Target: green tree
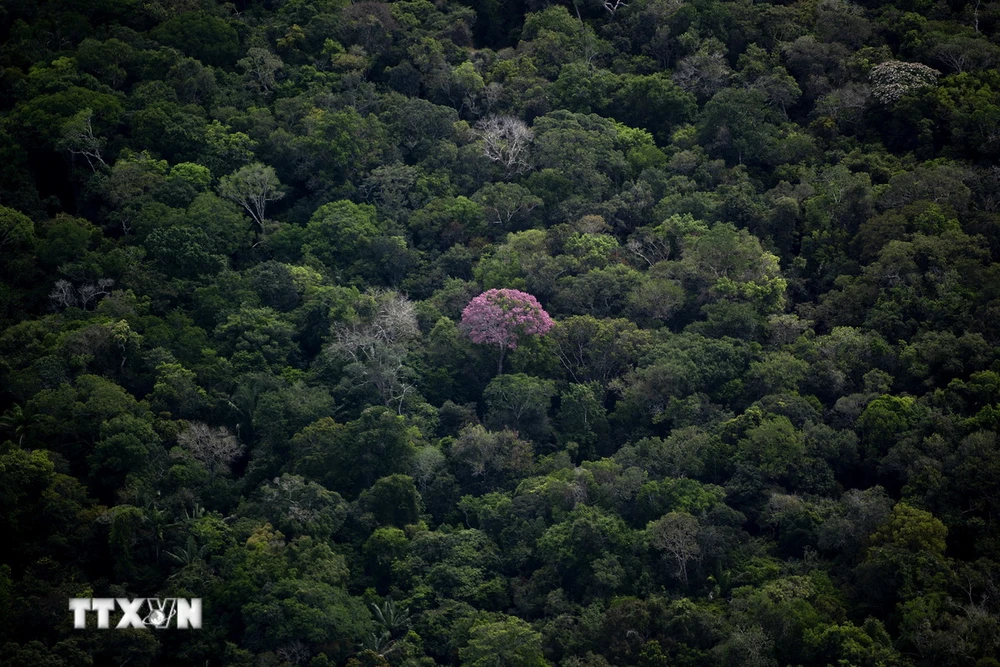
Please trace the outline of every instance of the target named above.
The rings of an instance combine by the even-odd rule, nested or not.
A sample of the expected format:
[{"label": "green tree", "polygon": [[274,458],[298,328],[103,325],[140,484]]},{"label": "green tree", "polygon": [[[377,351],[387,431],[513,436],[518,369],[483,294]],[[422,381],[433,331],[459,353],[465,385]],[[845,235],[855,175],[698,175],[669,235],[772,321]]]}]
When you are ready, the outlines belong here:
[{"label": "green tree", "polygon": [[369,276],[372,272],[366,265],[373,257],[373,245],[378,237],[385,233],[385,226],[377,219],[375,207],[365,204],[357,204],[347,201],[336,201],[322,206],[314,212],[305,230],[303,251],[315,256],[332,272],[350,276],[359,274]]},{"label": "green tree", "polygon": [[297,469],[323,482],[327,487],[352,498],[362,490],[371,487],[376,480],[398,473],[403,474],[409,472],[417,432],[406,425],[404,418],[381,406],[366,408],[357,419],[345,425],[339,424],[327,417],[313,423],[295,435],[291,444],[297,460]]},{"label": "green tree", "polygon": [[645,336],[633,322],[625,319],[599,319],[590,315],[571,316],[556,323],[549,335],[553,341],[556,353],[570,377],[575,381],[581,383],[596,381],[603,384],[623,374],[636,360],[647,344]]},{"label": "green tree", "polygon": [[555,111],[535,121],[533,128],[536,136],[534,151],[538,165],[542,170],[553,169],[569,181],[572,195],[579,201],[587,202],[600,200],[610,194],[614,186],[621,183],[627,175],[627,163],[617,127],[614,122],[596,115],[572,114],[566,111]]},{"label": "green tree", "polygon": [[[291,648],[302,642],[314,652],[321,648],[340,658],[346,657],[352,650],[356,642],[368,632],[371,625],[370,614],[360,599],[352,597],[341,587],[325,581],[314,574],[296,577],[293,572],[289,572],[255,601],[249,601],[241,608],[246,630],[244,641],[252,649],[274,651]],[[326,552],[333,556],[327,547]]]},{"label": "green tree", "polygon": [[452,444],[448,454],[456,466],[459,478],[471,485],[481,485],[489,491],[511,485],[516,481],[525,476],[533,462],[533,451],[530,443],[520,439],[514,432],[506,430],[498,432],[492,432],[479,425],[472,425],[463,429],[456,440]]},{"label": "green tree", "polygon": [[495,429],[509,429],[522,434],[527,438],[536,442],[547,438],[550,432],[548,416],[549,405],[555,390],[554,383],[520,373],[496,376],[487,386],[483,394],[487,407],[486,421],[488,426]]},{"label": "green tree", "polygon": [[237,31],[224,19],[202,12],[184,12],[159,25],[153,32],[154,38],[167,45],[172,46],[210,65],[222,67],[227,67],[233,64],[238,54],[239,38]]},{"label": "green tree", "polygon": [[246,210],[260,229],[259,232],[262,237],[267,231],[266,206],[269,202],[280,200],[284,195],[281,184],[273,168],[259,163],[253,163],[244,166],[231,174],[221,177],[219,185],[219,193],[222,197],[232,200]]},{"label": "green tree", "polygon": [[31,219],[16,210],[3,206],[0,210],[0,255],[5,259],[0,274],[4,280],[11,281],[22,279],[31,273],[34,253],[38,242],[35,232],[35,226]]},{"label": "green tree", "polygon": [[787,283],[781,273],[777,257],[763,249],[758,240],[745,230],[739,230],[727,223],[715,225],[705,233],[686,238],[680,267],[689,281],[690,287],[697,291],[700,301],[727,300],[750,303],[762,312],[776,312],[783,308]]},{"label": "green tree", "polygon": [[428,249],[435,248],[444,250],[456,243],[466,243],[472,236],[482,232],[484,215],[483,208],[473,200],[462,196],[454,198],[443,198],[431,200],[428,204],[410,215],[408,225],[417,240],[418,247]]},{"label": "green tree", "polygon": [[254,370],[265,368],[269,365],[279,368],[287,363],[294,349],[294,327],[280,317],[278,313],[269,308],[258,308],[243,306],[239,311],[230,315],[216,328],[215,335],[229,353]]},{"label": "green tree", "polygon": [[484,667],[488,665],[496,665],[504,667],[543,667],[549,663],[543,658],[541,636],[524,621],[516,617],[503,616],[501,620],[476,624],[470,629],[468,644],[459,651],[463,666],[474,667]]},{"label": "green tree", "polygon": [[148,421],[127,415],[121,415],[103,423],[100,430],[101,435],[88,459],[88,463],[92,478],[104,493],[123,486],[129,481],[131,477],[144,475],[153,461],[159,444],[159,438]]},{"label": "green tree", "polygon": [[102,86],[94,85],[97,90],[84,86],[71,84],[56,90],[52,90],[37,94],[17,107],[17,117],[22,126],[38,133],[45,145],[53,148],[60,145],[73,146],[75,150],[87,150],[91,152],[101,144],[96,135],[92,140],[88,137],[86,126],[88,117],[80,114],[90,110],[90,128],[94,127],[93,119],[100,119],[96,132],[100,134],[104,127],[114,127],[123,113],[123,106],[120,99]]},{"label": "green tree", "polygon": [[699,124],[699,135],[703,144],[712,152],[733,164],[756,166],[765,166],[772,163],[778,130],[776,113],[767,105],[766,95],[762,91],[734,88],[725,88],[714,95],[702,110]]},{"label": "green tree", "polygon": [[591,458],[593,454],[606,448],[610,429],[607,418],[607,412],[602,402],[603,392],[598,383],[580,384],[571,383],[568,389],[561,394],[558,421],[559,426],[558,430],[560,442],[577,444],[582,458]]},{"label": "green tree", "polygon": [[950,576],[949,567],[945,554],[947,527],[931,513],[899,502],[894,506],[888,519],[869,537],[871,545],[857,569],[864,598],[884,608],[900,601],[912,600],[921,595],[928,595],[945,590]]},{"label": "green tree", "polygon": [[297,475],[284,474],[260,487],[256,502],[247,514],[261,516],[273,522],[275,526],[289,536],[306,536],[320,540],[328,539],[340,529],[346,520],[348,511],[347,505],[338,493],[329,491],[317,483],[308,481]]},{"label": "green tree", "polygon": [[737,459],[748,463],[771,479],[775,479],[787,475],[791,468],[800,462],[806,451],[802,435],[785,416],[765,417],[757,426],[748,430],[745,437],[737,445]]},{"label": "green tree", "polygon": [[601,582],[601,571],[607,569],[611,558],[622,559],[633,547],[635,536],[619,516],[605,512],[595,507],[580,505],[569,513],[565,520],[550,527],[538,538],[538,552],[544,560],[555,568],[565,585],[580,593],[599,591],[608,581]]},{"label": "green tree", "polygon": [[514,183],[488,183],[472,196],[472,200],[481,205],[487,222],[505,231],[518,231],[530,222],[532,212],[543,203],[540,198],[532,194],[530,190],[521,185]]},{"label": "green tree", "polygon": [[358,505],[365,512],[371,514],[378,525],[389,525],[401,528],[418,522],[422,506],[421,499],[413,479],[408,475],[397,474],[378,479],[372,487],[362,492],[358,499]]},{"label": "green tree", "polygon": [[857,422],[862,440],[865,446],[865,453],[874,458],[885,454],[899,438],[916,425],[921,415],[920,407],[912,396],[898,396],[884,395],[872,400],[858,418]]},{"label": "green tree", "polygon": [[841,624],[825,624],[806,630],[805,639],[808,649],[821,660],[846,660],[863,667],[874,667],[878,665],[898,665],[905,664],[905,660],[892,644],[890,636],[881,622],[876,619],[869,617],[862,626],[858,627],[849,621]]}]

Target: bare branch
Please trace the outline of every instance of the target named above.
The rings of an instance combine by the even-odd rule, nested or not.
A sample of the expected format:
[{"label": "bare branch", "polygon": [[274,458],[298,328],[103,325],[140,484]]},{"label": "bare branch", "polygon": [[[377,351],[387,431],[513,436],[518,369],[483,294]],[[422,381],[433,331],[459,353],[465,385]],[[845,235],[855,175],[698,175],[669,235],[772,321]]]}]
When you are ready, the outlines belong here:
[{"label": "bare branch", "polygon": [[62,136],[59,145],[74,155],[79,155],[85,158],[92,171],[96,171],[98,164],[107,167],[101,152],[106,142],[95,135],[93,127],[93,110],[86,108],[76,114],[62,126]]},{"label": "bare branch", "polygon": [[507,175],[521,173],[527,170],[530,166],[527,159],[529,146],[534,134],[524,121],[510,116],[491,116],[478,122],[476,126],[483,143],[483,150],[485,157],[501,165]]},{"label": "bare branch", "polygon": [[267,203],[279,200],[284,196],[281,184],[273,168],[259,163],[254,163],[240,168],[239,170],[220,179],[219,194],[237,203],[248,212],[260,228],[263,235],[265,229],[265,209]]},{"label": "bare branch", "polygon": [[193,456],[204,464],[213,476],[218,472],[227,470],[243,451],[243,447],[232,433],[225,427],[213,427],[200,422],[191,422],[187,429],[178,435],[178,444],[190,451]]}]

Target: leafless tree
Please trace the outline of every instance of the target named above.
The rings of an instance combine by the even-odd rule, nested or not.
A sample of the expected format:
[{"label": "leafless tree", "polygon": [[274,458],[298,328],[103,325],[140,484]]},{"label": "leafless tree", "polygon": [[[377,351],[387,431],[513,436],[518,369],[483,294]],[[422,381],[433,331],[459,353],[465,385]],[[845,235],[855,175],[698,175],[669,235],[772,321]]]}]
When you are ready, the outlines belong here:
[{"label": "leafless tree", "polygon": [[977,194],[979,198],[978,205],[980,209],[990,212],[995,212],[1000,210],[1000,166],[993,165],[986,169],[979,172],[979,182],[985,184]]},{"label": "leafless tree", "polygon": [[669,238],[646,227],[639,227],[629,238],[626,243],[626,249],[640,259],[646,262],[650,267],[659,262],[669,258],[672,250]]},{"label": "leafless tree", "polygon": [[232,433],[225,426],[215,427],[199,422],[191,422],[188,427],[178,435],[178,444],[190,451],[192,455],[206,466],[213,477],[220,471],[226,471],[243,451],[243,447]]},{"label": "leafless tree", "polygon": [[725,58],[724,47],[718,40],[710,39],[697,51],[680,60],[672,76],[675,83],[684,90],[706,97],[710,97],[727,86],[733,73]]},{"label": "leafless tree", "polygon": [[335,327],[336,346],[356,361],[370,360],[375,354],[375,348],[381,345],[388,345],[392,346],[405,343],[419,333],[414,305],[406,297],[395,292],[377,292],[373,295],[376,302],[374,313],[364,320]]},{"label": "leafless tree", "polygon": [[75,290],[70,282],[64,279],[59,279],[55,284],[48,297],[53,303],[57,307],[65,308],[74,307],[78,302]]},{"label": "leafless tree", "polygon": [[491,113],[494,107],[498,105],[503,96],[504,91],[502,83],[496,82],[492,82],[485,86],[482,92],[483,103],[487,114]]},{"label": "leafless tree", "polygon": [[524,172],[529,168],[528,153],[533,134],[525,122],[517,118],[509,116],[490,116],[479,121],[475,126],[481,138],[485,157],[501,165],[507,175]]},{"label": "leafless tree", "polygon": [[677,565],[677,576],[685,585],[688,579],[687,570],[687,563],[700,557],[700,549],[697,539],[699,523],[696,517],[684,512],[670,512],[649,525],[646,530],[650,546],[672,557]]},{"label": "leafless tree", "polygon": [[961,73],[967,70],[970,66],[974,56],[960,44],[953,42],[947,42],[938,46],[934,50],[934,55],[941,61],[957,73]]},{"label": "leafless tree", "polygon": [[414,305],[405,297],[395,292],[387,291],[373,293],[375,303],[372,313],[358,321],[336,325],[333,330],[334,342],[329,348],[331,352],[345,356],[355,367],[362,383],[374,385],[386,405],[394,405],[400,414],[406,397],[414,389],[414,385],[405,380],[411,372],[405,363],[409,343],[420,334]]},{"label": "leafless tree", "polygon": [[80,307],[85,309],[102,297],[109,295],[114,284],[114,280],[110,278],[103,278],[94,283],[85,283],[76,289],[69,280],[61,279],[57,281],[50,292],[49,297],[55,307],[61,308]]},{"label": "leafless tree", "polygon": [[939,60],[958,73],[981,69],[990,69],[995,67],[1000,56],[1000,49],[985,38],[977,38],[960,35],[951,38],[939,44],[934,48],[933,53]]},{"label": "leafless tree", "polygon": [[291,643],[277,649],[276,653],[277,657],[283,661],[292,663],[296,665],[305,663],[311,657],[311,652],[307,646],[300,640],[296,640]]},{"label": "leafless tree", "polygon": [[86,283],[80,286],[77,290],[82,307],[87,308],[90,304],[111,293],[111,288],[114,284],[114,280],[110,278],[103,278],[94,283]]}]

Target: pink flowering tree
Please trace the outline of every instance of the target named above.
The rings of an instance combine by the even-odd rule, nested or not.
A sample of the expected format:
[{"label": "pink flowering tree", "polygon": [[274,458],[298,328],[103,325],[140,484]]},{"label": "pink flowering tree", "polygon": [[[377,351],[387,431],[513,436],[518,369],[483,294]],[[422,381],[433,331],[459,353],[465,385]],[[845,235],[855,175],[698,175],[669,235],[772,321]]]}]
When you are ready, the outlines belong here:
[{"label": "pink flowering tree", "polygon": [[469,337],[475,343],[495,346],[499,348],[498,373],[502,373],[503,362],[506,351],[515,349],[522,338],[528,335],[542,335],[549,331],[553,325],[553,321],[534,296],[518,290],[508,289],[491,289],[472,299],[462,313],[461,328]]}]

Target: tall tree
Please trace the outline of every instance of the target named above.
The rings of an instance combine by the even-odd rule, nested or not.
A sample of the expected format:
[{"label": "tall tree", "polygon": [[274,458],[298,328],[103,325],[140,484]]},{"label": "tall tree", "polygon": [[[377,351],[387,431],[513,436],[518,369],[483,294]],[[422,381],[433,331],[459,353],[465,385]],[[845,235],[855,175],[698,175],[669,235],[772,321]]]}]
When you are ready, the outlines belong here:
[{"label": "tall tree", "polygon": [[281,184],[273,168],[258,162],[244,166],[231,174],[224,176],[220,179],[219,190],[220,195],[237,203],[247,211],[259,227],[262,237],[266,232],[266,223],[265,210],[268,203],[279,200],[284,197]]},{"label": "tall tree", "polygon": [[499,349],[498,374],[503,373],[503,362],[506,351],[516,349],[520,340],[527,335],[545,335],[553,325],[553,321],[534,296],[518,290],[504,289],[491,289],[476,297],[465,307],[462,314],[461,327],[473,342],[494,346]]}]

